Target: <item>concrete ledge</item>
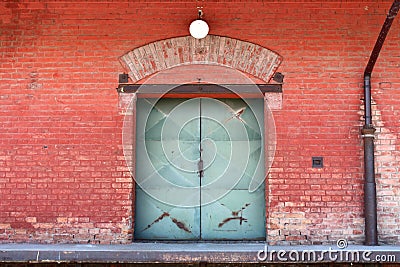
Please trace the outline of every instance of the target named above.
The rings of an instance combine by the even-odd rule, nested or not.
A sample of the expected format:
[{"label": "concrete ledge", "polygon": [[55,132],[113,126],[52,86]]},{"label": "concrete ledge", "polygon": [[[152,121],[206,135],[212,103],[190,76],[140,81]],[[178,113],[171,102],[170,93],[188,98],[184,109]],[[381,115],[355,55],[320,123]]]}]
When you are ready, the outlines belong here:
[{"label": "concrete ledge", "polygon": [[351,262],[370,263],[383,262],[387,263],[400,262],[400,246],[362,246],[352,245],[340,250],[336,245],[330,246],[268,246],[263,243],[252,243],[134,243],[127,245],[97,245],[63,244],[46,245],[42,244],[0,244],[0,262],[20,262],[47,263],[51,262],[112,263],[195,263],[199,262],[220,263],[267,263],[302,262],[306,263],[325,262]]}]

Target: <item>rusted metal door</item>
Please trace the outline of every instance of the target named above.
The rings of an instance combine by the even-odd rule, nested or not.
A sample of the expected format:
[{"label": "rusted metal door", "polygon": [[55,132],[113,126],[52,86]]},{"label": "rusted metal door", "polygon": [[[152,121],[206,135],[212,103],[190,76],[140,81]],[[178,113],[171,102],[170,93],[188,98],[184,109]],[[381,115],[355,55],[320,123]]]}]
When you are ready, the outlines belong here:
[{"label": "rusted metal door", "polygon": [[202,120],[201,133],[204,167],[201,191],[201,239],[208,240],[241,240],[246,239],[250,240],[265,239],[265,208],[264,183],[255,192],[249,192],[250,184],[254,176],[264,176],[264,152],[262,136],[261,132],[263,128],[263,99],[249,99],[245,101],[238,99],[203,99],[201,103]]},{"label": "rusted metal door", "polygon": [[[199,116],[200,100],[192,99],[189,103],[182,99],[162,99],[154,103],[155,99],[138,99],[136,121],[136,184],[135,239],[162,240],[198,240],[200,236],[200,191],[198,190],[200,183],[197,167],[197,163],[199,158],[200,126]],[[182,192],[180,188],[188,188],[193,190]],[[182,205],[189,199],[191,205]]]},{"label": "rusted metal door", "polygon": [[251,102],[251,108],[242,99],[224,99],[196,98],[194,99],[162,99],[155,103],[148,99],[138,99],[137,110],[136,180],[135,238],[151,240],[251,240],[265,239],[265,208],[264,183],[254,192],[249,191],[250,182],[255,176],[264,177],[264,153],[262,136],[263,122],[263,99],[246,100]]}]

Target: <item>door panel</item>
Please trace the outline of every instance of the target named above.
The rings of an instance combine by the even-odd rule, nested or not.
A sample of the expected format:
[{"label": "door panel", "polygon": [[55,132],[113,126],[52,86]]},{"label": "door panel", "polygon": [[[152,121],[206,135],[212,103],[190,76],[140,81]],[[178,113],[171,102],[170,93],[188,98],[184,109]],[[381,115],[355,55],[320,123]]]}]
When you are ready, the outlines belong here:
[{"label": "door panel", "polygon": [[[202,119],[201,134],[202,139],[209,139],[213,141],[213,147],[216,151],[212,162],[204,162],[204,176],[202,180],[201,201],[201,239],[208,240],[250,240],[265,239],[265,207],[264,186],[253,192],[249,192],[249,185],[255,175],[264,175],[264,168],[263,143],[261,131],[263,125],[257,124],[264,121],[256,117],[255,112],[259,117],[263,109],[263,100],[250,100],[252,109],[241,99],[208,100],[202,102],[202,116],[208,109],[212,112],[220,112],[224,110],[224,114],[217,117],[218,121]],[[224,195],[212,203],[206,201],[218,195]],[[204,150],[211,149],[206,144]],[[220,105],[220,109],[216,108],[215,105]]]},{"label": "door panel", "polygon": [[[141,109],[152,105],[151,100],[139,99],[137,106],[136,178],[138,182],[136,191],[135,238],[152,240],[253,240],[265,238],[265,208],[264,185],[253,192],[249,192],[249,185],[254,176],[261,178],[264,174],[264,151],[261,131],[263,120],[263,99],[251,100],[251,109],[242,99],[223,99],[198,98],[194,99],[160,99],[148,116],[140,113]],[[198,203],[193,207],[179,207],[179,205],[167,205],[153,197],[174,203],[189,199],[193,203]],[[197,189],[187,193],[167,184]],[[139,126],[146,130],[141,135]],[[201,159],[203,165],[198,165]],[[160,183],[161,177],[165,183]]]},{"label": "door panel", "polygon": [[[151,100],[141,99],[137,102],[137,111],[136,177],[136,181],[135,238],[150,240],[198,240],[200,236],[200,193],[198,189],[200,182],[197,170],[197,163],[199,159],[199,142],[200,138],[199,127],[199,120],[191,120],[182,127],[179,121],[185,121],[189,118],[198,117],[198,99],[188,105],[182,105],[185,99],[161,99],[151,110],[148,116],[145,112],[139,112],[152,106]],[[186,202],[197,203],[197,208],[187,208],[176,205],[168,205],[164,203],[182,203]],[[196,188],[196,190],[182,191],[180,187]],[[173,112],[177,108],[180,112]]]},{"label": "door panel", "polygon": [[[188,208],[172,207],[154,199],[140,189],[136,189],[136,204],[137,202],[135,217],[135,239],[158,240],[198,240],[200,235],[200,212],[199,208]],[[167,188],[159,188],[159,192],[151,192],[160,196],[164,195],[162,194],[171,195],[177,194],[174,191]]]},{"label": "door panel", "polygon": [[204,206],[202,206],[201,237],[204,240],[265,240],[265,232],[264,205],[265,201],[264,196],[264,188],[260,188],[253,193],[249,193],[247,189],[243,190],[237,189],[232,190],[222,198],[215,202]]}]

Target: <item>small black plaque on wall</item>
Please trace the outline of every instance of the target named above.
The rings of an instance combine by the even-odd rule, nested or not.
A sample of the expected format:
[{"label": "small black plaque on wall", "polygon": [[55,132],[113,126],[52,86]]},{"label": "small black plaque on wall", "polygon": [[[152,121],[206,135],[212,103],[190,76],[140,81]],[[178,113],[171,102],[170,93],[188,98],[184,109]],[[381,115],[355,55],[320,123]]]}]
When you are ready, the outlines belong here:
[{"label": "small black plaque on wall", "polygon": [[312,157],[312,168],[323,168],[323,157]]}]

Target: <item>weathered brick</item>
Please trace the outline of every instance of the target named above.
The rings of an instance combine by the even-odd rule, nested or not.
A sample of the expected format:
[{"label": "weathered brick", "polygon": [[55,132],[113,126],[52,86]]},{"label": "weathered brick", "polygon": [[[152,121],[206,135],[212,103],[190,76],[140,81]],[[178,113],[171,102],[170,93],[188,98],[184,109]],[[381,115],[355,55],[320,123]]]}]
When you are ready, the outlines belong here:
[{"label": "weathered brick", "polygon": [[[254,76],[259,77],[266,82],[270,80],[274,72],[281,62],[281,56],[272,51],[257,45],[230,38],[210,35],[205,38],[200,40],[196,40],[190,36],[184,37],[180,37],[159,41],[135,49],[120,58],[131,74],[131,78],[134,82],[154,73],[183,64],[197,63],[204,64],[219,64],[237,69]],[[262,61],[252,63],[254,65],[264,66],[262,71],[255,71],[253,67],[248,62],[259,58],[251,54],[255,50],[260,51]],[[165,62],[165,65],[156,64],[156,62]],[[182,49],[182,47],[189,47],[189,49]],[[156,48],[149,48],[149,45]]]},{"label": "weathered brick", "polygon": [[[188,36],[187,23],[194,7],[182,3],[166,2],[154,3],[117,1],[85,3],[85,13],[81,12],[81,2],[29,2],[19,5],[0,4],[0,22],[2,29],[0,40],[0,106],[0,242],[23,242],[126,243],[132,241],[132,228],[129,222],[133,217],[133,181],[124,160],[121,130],[125,113],[121,112],[131,99],[115,92],[119,74],[127,70],[132,82],[143,81],[153,74],[162,72],[169,83],[179,77],[196,76],[196,68],[166,72],[168,68],[184,63],[214,63],[236,68],[258,82],[269,82],[276,68],[285,75],[282,94],[277,98],[267,97],[273,112],[276,129],[276,152],[267,181],[267,235],[272,244],[326,244],[344,236],[360,245],[364,236],[362,142],[359,131],[363,121],[362,82],[363,70],[390,3],[371,1],[356,3],[347,1],[304,3],[298,1],[258,2],[207,2],[205,14],[214,14],[209,20],[212,35],[199,42]],[[379,238],[384,243],[400,244],[399,221],[399,154],[400,74],[397,61],[400,30],[394,22],[372,77],[374,125],[378,127],[375,140],[376,144]],[[323,156],[325,168],[311,169],[311,156]],[[204,73],[217,76],[220,81],[232,81],[229,72]]]}]

